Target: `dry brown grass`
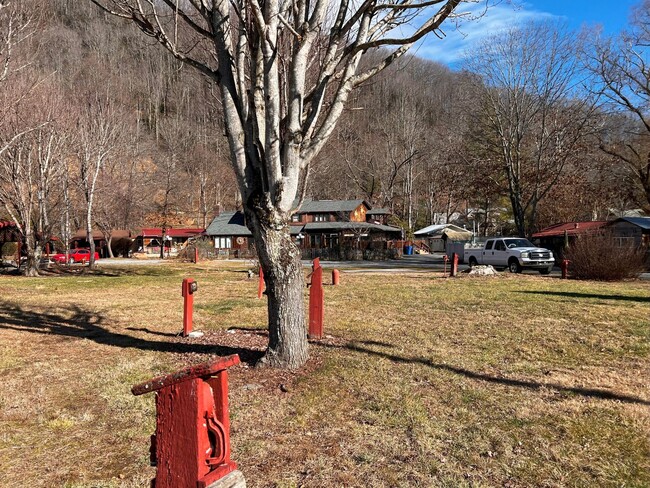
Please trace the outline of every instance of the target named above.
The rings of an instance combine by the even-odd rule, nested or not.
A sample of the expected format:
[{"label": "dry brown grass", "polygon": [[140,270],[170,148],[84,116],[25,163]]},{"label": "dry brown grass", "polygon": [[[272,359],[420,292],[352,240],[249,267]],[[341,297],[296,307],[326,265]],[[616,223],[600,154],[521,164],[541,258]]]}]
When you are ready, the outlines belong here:
[{"label": "dry brown grass", "polygon": [[[326,288],[326,340],[312,345],[312,359],[305,369],[296,373],[252,369],[245,364],[231,371],[231,395],[233,455],[252,487],[337,486],[546,486],[650,486],[650,282],[606,283],[563,281],[551,278],[502,275],[494,279],[444,279],[435,274],[342,274],[342,286]],[[148,444],[155,422],[152,396],[132,397],[130,386],[161,373],[237,349],[248,359],[264,347],[265,302],[256,300],[256,282],[247,280],[243,267],[225,263],[204,263],[197,265],[170,264],[99,275],[76,275],[31,279],[0,276],[0,476],[1,486],[146,487],[154,472],[148,465]],[[195,327],[208,333],[202,341],[177,338],[182,323],[181,279],[192,275],[200,284],[195,300]]]}]

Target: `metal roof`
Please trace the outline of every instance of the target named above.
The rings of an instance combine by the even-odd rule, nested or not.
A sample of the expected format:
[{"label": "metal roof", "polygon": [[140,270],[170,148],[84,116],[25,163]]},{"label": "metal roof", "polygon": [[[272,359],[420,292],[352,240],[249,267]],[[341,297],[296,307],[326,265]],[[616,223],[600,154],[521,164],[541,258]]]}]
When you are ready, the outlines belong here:
[{"label": "metal roof", "polygon": [[385,208],[375,208],[368,210],[366,213],[369,215],[389,215],[391,214],[390,210],[389,210]]},{"label": "metal roof", "polygon": [[454,233],[456,238],[458,234],[468,234],[471,238],[472,232],[468,230],[452,224],[435,224],[416,231],[413,235],[420,236],[441,236],[447,233]]},{"label": "metal roof", "polygon": [[343,212],[351,212],[358,208],[360,205],[365,204],[368,208],[369,206],[363,199],[356,200],[317,200],[305,201],[295,213],[320,213]]},{"label": "metal roof", "polygon": [[233,211],[229,212],[222,212],[219,216],[215,217],[204,233],[210,236],[244,236],[249,237],[253,235],[244,223],[244,213],[237,211]]},{"label": "metal roof", "polygon": [[532,235],[533,238],[550,237],[557,237],[564,236],[565,231],[567,235],[574,235],[593,231],[606,225],[607,221],[586,221],[584,222],[572,222],[556,224],[546,228]]},{"label": "metal roof", "polygon": [[362,222],[314,222],[305,224],[304,229],[307,232],[334,230],[338,231],[345,230],[352,230],[373,232],[374,231],[402,233],[401,229],[395,227],[384,225]]},{"label": "metal roof", "polygon": [[614,222],[621,221],[626,221],[641,228],[645,230],[650,230],[650,217],[624,217],[619,219]]}]

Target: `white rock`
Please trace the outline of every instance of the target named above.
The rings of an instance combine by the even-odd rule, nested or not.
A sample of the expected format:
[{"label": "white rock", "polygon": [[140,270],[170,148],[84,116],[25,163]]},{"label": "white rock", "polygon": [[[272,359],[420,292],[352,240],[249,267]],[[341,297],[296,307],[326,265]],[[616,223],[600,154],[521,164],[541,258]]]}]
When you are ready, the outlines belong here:
[{"label": "white rock", "polygon": [[485,276],[496,275],[499,273],[490,265],[481,265],[472,267],[469,271],[469,276]]}]

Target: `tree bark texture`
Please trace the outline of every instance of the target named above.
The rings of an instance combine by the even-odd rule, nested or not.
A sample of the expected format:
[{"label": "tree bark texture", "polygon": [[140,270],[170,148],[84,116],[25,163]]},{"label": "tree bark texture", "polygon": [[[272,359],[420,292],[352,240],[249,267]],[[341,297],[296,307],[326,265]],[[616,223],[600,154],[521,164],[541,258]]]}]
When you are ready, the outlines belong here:
[{"label": "tree bark texture", "polygon": [[259,365],[264,365],[294,369],[303,365],[308,358],[308,347],[304,308],[304,282],[300,251],[295,243],[291,241],[288,223],[271,208],[260,205],[253,199],[246,209],[247,223],[253,234],[265,280],[268,312],[269,342],[266,353]]}]

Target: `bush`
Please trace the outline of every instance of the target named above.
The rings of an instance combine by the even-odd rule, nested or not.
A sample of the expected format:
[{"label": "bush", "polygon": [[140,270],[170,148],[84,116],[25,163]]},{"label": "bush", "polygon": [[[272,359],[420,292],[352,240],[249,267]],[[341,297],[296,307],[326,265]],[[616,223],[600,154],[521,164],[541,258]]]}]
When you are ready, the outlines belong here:
[{"label": "bush", "polygon": [[644,269],[645,248],[632,244],[620,244],[610,235],[582,236],[574,241],[565,252],[565,258],[570,261],[569,269],[574,278],[581,279],[587,279],[605,281],[616,281],[638,277]]}]

